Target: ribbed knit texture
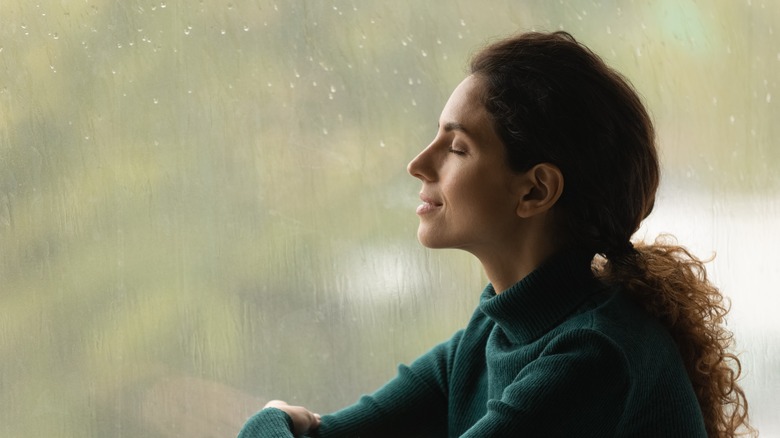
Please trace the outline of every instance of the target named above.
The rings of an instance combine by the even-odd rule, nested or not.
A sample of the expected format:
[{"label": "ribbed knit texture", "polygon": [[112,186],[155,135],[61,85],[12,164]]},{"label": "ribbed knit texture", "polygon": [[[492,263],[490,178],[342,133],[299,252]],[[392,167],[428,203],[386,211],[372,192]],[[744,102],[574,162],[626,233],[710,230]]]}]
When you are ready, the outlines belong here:
[{"label": "ribbed knit texture", "polygon": [[[321,428],[310,436],[323,438],[378,437],[465,437],[474,438],[523,436],[632,437],[706,437],[698,403],[674,343],[666,330],[623,294],[603,286],[591,275],[589,255],[563,254],[552,259],[499,296],[488,284],[467,327],[407,366],[400,366],[398,376],[370,396],[363,396],[356,404],[322,418]],[[275,408],[259,412],[247,422],[239,437],[292,437],[287,415]]]}]

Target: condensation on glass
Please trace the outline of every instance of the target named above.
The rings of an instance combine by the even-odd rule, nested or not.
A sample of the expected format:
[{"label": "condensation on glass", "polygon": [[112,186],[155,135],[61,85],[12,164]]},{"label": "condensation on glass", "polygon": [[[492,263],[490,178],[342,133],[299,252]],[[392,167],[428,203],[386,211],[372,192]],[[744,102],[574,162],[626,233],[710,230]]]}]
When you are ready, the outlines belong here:
[{"label": "condensation on glass", "polygon": [[772,142],[780,136],[778,2],[721,2],[705,5],[691,1],[612,2],[572,1],[417,2],[355,1],[83,1],[77,2],[9,0],[0,4],[0,280],[0,436],[160,436],[234,436],[244,419],[273,396],[326,413],[349,403],[393,376],[397,362],[409,361],[465,324],[485,281],[477,264],[463,253],[424,251],[415,240],[417,183],[405,173],[406,163],[432,138],[444,99],[464,75],[468,55],[487,39],[521,30],[569,30],[632,80],[647,102],[657,124],[665,178],[656,210],[638,236],[648,238],[670,231],[702,257],[718,252],[709,272],[734,303],[729,326],[736,332],[754,421],[766,436],[780,433],[776,393],[780,390],[780,320],[772,313],[780,303],[771,288],[778,283],[780,151]]}]

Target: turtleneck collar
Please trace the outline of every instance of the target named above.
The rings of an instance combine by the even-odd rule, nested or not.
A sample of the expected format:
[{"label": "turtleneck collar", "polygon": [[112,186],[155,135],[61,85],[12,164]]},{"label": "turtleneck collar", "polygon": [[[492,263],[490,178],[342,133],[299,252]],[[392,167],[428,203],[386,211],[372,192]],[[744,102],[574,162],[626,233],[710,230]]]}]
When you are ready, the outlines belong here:
[{"label": "turtleneck collar", "polygon": [[553,256],[524,278],[501,294],[496,294],[492,284],[488,284],[481,297],[480,310],[498,324],[511,342],[517,344],[527,344],[538,338],[558,324],[571,314],[590,296],[603,286],[595,277],[591,270],[592,255],[579,252],[565,252]]}]

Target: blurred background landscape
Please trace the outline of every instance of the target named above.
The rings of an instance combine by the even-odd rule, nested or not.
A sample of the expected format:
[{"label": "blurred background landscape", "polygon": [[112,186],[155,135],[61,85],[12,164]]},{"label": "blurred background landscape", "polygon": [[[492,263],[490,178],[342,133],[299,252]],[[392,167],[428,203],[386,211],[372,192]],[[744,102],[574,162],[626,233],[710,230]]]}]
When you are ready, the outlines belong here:
[{"label": "blurred background landscape", "polygon": [[3,0],[0,4],[0,326],[0,437],[203,437],[234,436],[246,418],[273,397],[326,413],[351,403],[395,375],[396,364],[412,360],[465,324],[486,281],[476,260],[455,251],[428,251],[416,242],[418,181],[406,174],[405,166],[435,135],[439,113],[450,92],[464,76],[469,55],[491,39],[526,30],[568,30],[629,78],[646,101],[657,125],[664,175],[656,210],[636,239],[671,233],[701,257],[717,254],[709,273],[733,303],[729,326],[736,334],[753,421],[765,436],[780,436],[780,329],[779,308],[780,186],[780,2],[754,0],[698,2],[692,0],[594,1],[278,1]]}]

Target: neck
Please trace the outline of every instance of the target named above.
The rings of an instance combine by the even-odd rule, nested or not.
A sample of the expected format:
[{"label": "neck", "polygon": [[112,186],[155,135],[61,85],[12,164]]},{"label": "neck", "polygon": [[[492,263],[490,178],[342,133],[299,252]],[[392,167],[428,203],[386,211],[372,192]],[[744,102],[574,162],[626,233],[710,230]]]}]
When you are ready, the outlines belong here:
[{"label": "neck", "polygon": [[499,294],[508,289],[513,285],[521,280],[536,269],[546,260],[557,252],[558,248],[552,245],[539,245],[530,247],[525,250],[500,252],[494,252],[484,255],[477,255],[481,262],[484,270],[496,293]]},{"label": "neck", "polygon": [[470,252],[479,259],[488,278],[497,294],[501,293],[509,288],[532,272],[550,257],[559,251],[565,243],[560,240],[560,234],[553,225],[554,221],[549,216],[545,214],[526,219],[517,223],[513,233],[508,234],[500,241],[492,241],[490,244],[472,248],[461,248]]}]

